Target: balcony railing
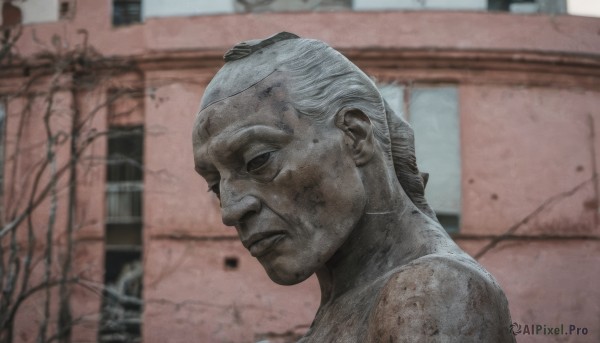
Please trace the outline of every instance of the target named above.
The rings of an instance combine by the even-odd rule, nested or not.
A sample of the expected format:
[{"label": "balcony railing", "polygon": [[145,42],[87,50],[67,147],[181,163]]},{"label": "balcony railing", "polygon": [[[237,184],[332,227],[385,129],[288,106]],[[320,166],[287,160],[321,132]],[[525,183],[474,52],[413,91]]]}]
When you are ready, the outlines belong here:
[{"label": "balcony railing", "polygon": [[116,224],[139,223],[142,219],[142,201],[143,183],[140,181],[130,181],[126,182],[110,182],[106,184],[106,224]]}]

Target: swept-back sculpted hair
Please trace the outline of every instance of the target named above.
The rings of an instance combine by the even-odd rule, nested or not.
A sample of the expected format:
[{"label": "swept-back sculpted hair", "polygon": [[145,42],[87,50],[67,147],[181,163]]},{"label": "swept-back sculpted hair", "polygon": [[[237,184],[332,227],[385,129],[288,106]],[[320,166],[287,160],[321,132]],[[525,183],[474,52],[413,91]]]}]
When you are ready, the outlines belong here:
[{"label": "swept-back sculpted hair", "polygon": [[[435,214],[425,200],[424,191],[427,179],[426,174],[419,173],[416,162],[413,131],[409,124],[394,113],[382,97],[374,82],[355,65],[337,51],[321,41],[308,39],[288,39],[283,41],[274,43],[266,47],[258,47],[265,53],[252,51],[227,63],[209,84],[201,105],[202,110],[225,97],[234,95],[246,89],[276,71],[284,73],[291,81],[286,84],[292,105],[299,112],[322,123],[343,108],[350,108],[359,110],[366,114],[373,124],[375,136],[388,156],[388,161],[394,169],[400,184],[410,199],[423,213],[436,220]],[[211,85],[224,83],[234,85],[233,89],[211,89]],[[242,43],[226,53],[226,59],[241,47],[247,52],[247,43]],[[252,82],[244,82],[240,79],[252,72]]]}]

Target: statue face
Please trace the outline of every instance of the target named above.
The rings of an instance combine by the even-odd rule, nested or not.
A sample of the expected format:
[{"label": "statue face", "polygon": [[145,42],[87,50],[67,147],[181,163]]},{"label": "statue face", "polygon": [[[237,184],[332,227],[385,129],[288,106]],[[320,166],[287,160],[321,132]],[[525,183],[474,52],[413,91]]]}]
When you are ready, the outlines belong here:
[{"label": "statue face", "polygon": [[367,201],[359,171],[352,157],[344,132],[335,126],[333,119],[318,125],[310,118],[298,113],[287,100],[284,80],[279,76],[273,75],[241,93],[218,102],[204,109],[197,118],[194,129],[193,145],[196,170],[204,177],[211,189],[220,197],[223,223],[236,228],[243,245],[259,260],[272,280],[280,284],[293,284],[303,281],[329,260],[345,241],[362,216]]}]

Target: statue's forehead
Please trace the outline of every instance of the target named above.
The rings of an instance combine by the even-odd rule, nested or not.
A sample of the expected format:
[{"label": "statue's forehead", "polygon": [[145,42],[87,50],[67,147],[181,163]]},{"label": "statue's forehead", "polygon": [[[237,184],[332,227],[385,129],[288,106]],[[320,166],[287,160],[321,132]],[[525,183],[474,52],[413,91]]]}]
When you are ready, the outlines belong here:
[{"label": "statue's forehead", "polygon": [[232,94],[217,99],[206,105],[201,106],[199,114],[204,115],[210,113],[221,113],[226,109],[237,108],[242,107],[250,111],[266,104],[276,102],[288,101],[287,84],[288,81],[285,74],[278,72],[272,72],[264,78],[253,84],[237,92],[228,91],[227,89],[216,89],[223,94]]},{"label": "statue's forehead", "polygon": [[280,73],[272,73],[266,78],[239,93],[214,102],[200,111],[196,122],[195,129],[198,136],[203,141],[218,132],[233,124],[240,125],[247,121],[266,124],[276,120],[277,115],[292,109],[292,107],[288,100],[287,91],[285,85],[285,76]]},{"label": "statue's forehead", "polygon": [[283,41],[261,49],[246,57],[241,59],[228,62],[224,65],[210,82],[202,99],[201,110],[216,102],[241,93],[265,79],[278,70],[284,61],[289,59],[290,50],[288,46],[291,41]]}]

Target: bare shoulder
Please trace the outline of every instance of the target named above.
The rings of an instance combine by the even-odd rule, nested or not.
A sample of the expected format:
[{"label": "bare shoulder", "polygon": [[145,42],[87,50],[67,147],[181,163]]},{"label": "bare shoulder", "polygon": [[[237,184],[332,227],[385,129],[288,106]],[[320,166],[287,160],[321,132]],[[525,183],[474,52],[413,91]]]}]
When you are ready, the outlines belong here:
[{"label": "bare shoulder", "polygon": [[395,270],[387,276],[369,320],[368,337],[373,342],[514,342],[514,337],[509,333],[510,317],[506,297],[493,277],[478,263],[466,255],[442,254],[425,256]]}]

